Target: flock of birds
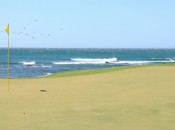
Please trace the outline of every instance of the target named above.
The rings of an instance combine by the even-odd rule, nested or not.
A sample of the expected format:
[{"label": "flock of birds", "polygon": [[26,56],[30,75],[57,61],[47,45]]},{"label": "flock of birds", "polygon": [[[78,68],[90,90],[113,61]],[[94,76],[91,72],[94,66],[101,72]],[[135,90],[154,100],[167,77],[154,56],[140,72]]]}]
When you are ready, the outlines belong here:
[{"label": "flock of birds", "polygon": [[[31,39],[35,40],[35,36],[31,35],[25,31],[28,29],[25,27],[23,27],[23,31],[17,32],[12,32],[13,35],[20,35],[31,36]],[[45,33],[40,33],[41,36],[45,36],[43,35],[50,37],[52,35],[50,33],[44,34]],[[63,31],[63,28],[59,28],[60,31]],[[38,22],[38,20],[33,20],[36,22]],[[3,31],[0,32],[3,33]],[[37,33],[35,32],[34,32],[35,34]]]}]

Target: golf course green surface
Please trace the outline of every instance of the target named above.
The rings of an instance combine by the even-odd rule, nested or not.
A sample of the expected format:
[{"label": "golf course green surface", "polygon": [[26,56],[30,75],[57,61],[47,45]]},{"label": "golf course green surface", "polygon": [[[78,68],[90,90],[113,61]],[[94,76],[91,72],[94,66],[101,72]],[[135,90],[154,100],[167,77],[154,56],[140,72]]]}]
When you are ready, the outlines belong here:
[{"label": "golf course green surface", "polygon": [[10,79],[10,87],[8,92],[7,79],[0,79],[0,130],[175,130],[175,65],[160,65],[150,66],[132,67],[114,68],[95,70],[74,71],[58,73],[44,78],[22,79]]}]

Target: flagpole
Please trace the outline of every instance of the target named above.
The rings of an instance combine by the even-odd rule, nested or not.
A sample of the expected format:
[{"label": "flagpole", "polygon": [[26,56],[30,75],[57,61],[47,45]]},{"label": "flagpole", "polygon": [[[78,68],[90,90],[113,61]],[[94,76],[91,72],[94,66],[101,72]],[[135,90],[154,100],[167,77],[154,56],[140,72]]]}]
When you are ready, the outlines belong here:
[{"label": "flagpole", "polygon": [[[9,36],[9,31],[8,34],[8,48],[7,52],[8,50],[7,54],[8,52],[7,59],[7,74],[8,86],[8,90],[9,92],[10,80],[10,48],[9,41],[10,43]],[[8,26],[9,28],[9,23]]]}]

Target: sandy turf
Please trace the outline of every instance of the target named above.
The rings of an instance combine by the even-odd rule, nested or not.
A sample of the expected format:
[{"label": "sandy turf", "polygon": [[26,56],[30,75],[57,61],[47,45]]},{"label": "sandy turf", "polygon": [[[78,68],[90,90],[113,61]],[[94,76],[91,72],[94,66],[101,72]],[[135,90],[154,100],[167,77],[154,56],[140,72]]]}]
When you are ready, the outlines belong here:
[{"label": "sandy turf", "polygon": [[[7,81],[4,79],[0,79],[0,130],[175,130],[175,67],[171,66],[149,66],[147,67],[142,67],[108,72],[102,73],[67,77],[51,78],[29,79],[12,79],[9,93],[7,90]],[[48,92],[42,92],[39,90],[45,90]]]}]

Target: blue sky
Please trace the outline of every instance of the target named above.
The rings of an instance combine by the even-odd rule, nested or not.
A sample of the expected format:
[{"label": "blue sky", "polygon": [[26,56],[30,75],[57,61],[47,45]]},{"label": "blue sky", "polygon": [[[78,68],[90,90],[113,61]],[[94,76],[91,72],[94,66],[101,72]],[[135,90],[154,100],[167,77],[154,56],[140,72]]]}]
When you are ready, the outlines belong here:
[{"label": "blue sky", "polygon": [[20,0],[3,0],[0,4],[0,47],[6,47],[7,41],[7,36],[3,29],[6,24],[10,23],[10,43],[11,47],[19,47],[62,48],[175,48],[175,0],[26,0],[28,1]]}]

